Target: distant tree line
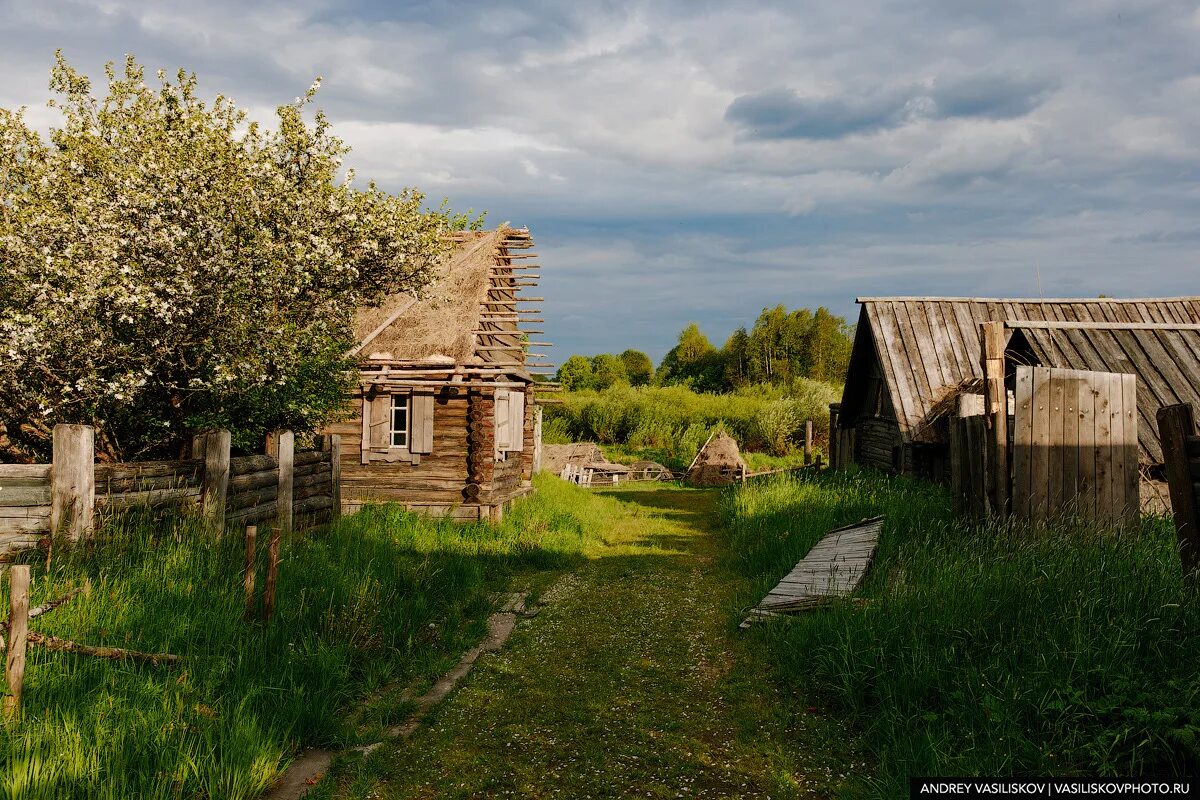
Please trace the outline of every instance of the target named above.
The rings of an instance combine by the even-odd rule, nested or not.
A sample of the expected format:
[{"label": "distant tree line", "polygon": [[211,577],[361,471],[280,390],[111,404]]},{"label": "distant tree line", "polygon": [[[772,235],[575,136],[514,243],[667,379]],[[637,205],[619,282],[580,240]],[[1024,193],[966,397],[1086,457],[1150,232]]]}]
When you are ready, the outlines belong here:
[{"label": "distant tree line", "polygon": [[685,384],[699,391],[722,392],[753,384],[788,384],[798,377],[833,383],[843,382],[852,346],[853,327],[823,306],[814,311],[804,308],[788,311],[782,304],[762,311],[751,328],[739,327],[718,350],[694,322],[681,331],[676,346],[668,352],[656,370],[646,353],[630,349],[618,355],[602,354],[591,357],[572,355],[559,369],[557,379],[567,390],[604,389],[619,383],[628,383],[635,386]]}]

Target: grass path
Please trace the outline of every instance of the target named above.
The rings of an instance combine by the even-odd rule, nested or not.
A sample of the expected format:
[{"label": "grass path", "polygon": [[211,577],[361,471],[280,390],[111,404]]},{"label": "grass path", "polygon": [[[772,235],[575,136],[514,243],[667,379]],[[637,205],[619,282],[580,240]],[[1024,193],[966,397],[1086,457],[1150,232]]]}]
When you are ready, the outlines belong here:
[{"label": "grass path", "polygon": [[819,715],[784,711],[798,703],[781,701],[767,676],[761,652],[735,631],[734,597],[739,581],[724,565],[716,525],[716,492],[659,487],[608,491],[602,500],[613,523],[603,548],[581,568],[557,581],[544,597],[548,604],[539,617],[520,623],[504,651],[481,660],[465,683],[413,738],[383,747],[365,760],[343,762],[313,796],[346,798],[477,797],[820,797],[835,794],[840,781],[833,764],[843,763],[836,724]]}]

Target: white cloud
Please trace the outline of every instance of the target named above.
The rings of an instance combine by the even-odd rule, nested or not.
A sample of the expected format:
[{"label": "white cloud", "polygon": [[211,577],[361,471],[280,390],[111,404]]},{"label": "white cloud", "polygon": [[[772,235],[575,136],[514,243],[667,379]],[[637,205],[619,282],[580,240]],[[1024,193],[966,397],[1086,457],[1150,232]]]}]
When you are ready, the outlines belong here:
[{"label": "white cloud", "polygon": [[[943,0],[898,5],[866,0],[811,4],[628,0],[603,4],[394,4],[301,0],[290,2],[0,1],[0,46],[7,56],[0,106],[30,105],[29,118],[44,129],[54,117],[43,105],[54,47],[95,76],[103,62],[133,51],[150,67],[196,69],[204,89],[229,93],[261,118],[324,75],[320,101],[349,145],[358,174],[393,188],[415,184],[459,207],[488,208],[491,219],[530,224],[544,246],[548,331],[571,350],[637,344],[662,353],[681,324],[698,315],[717,326],[753,316],[762,305],[828,303],[847,313],[856,294],[896,291],[1030,293],[1038,269],[1046,291],[1179,292],[1192,280],[1200,197],[1200,18],[1191,4],[1167,0],[1132,7],[1117,0],[975,5]],[[727,111],[742,97],[795,98],[791,131],[822,124],[822,138],[756,138],[728,118]],[[850,109],[840,131],[826,117]],[[756,111],[769,115],[789,108],[760,103]],[[876,119],[862,110],[883,97]]]}]

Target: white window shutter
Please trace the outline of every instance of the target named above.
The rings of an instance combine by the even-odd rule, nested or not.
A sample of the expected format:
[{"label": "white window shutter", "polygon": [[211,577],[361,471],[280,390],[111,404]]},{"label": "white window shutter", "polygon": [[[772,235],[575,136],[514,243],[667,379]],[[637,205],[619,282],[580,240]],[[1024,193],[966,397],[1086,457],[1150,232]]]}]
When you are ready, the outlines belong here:
[{"label": "white window shutter", "polygon": [[495,449],[497,456],[510,449],[511,431],[510,394],[507,389],[497,389],[495,395],[494,409],[495,429]]},{"label": "white window shutter", "polygon": [[509,398],[510,424],[510,434],[509,451],[523,451],[524,427],[524,406],[525,396],[523,392],[515,391],[510,393]]},{"label": "white window shutter", "polygon": [[426,392],[413,394],[411,403],[410,440],[409,448],[412,453],[423,454],[428,454],[432,452],[434,421],[434,394]]}]

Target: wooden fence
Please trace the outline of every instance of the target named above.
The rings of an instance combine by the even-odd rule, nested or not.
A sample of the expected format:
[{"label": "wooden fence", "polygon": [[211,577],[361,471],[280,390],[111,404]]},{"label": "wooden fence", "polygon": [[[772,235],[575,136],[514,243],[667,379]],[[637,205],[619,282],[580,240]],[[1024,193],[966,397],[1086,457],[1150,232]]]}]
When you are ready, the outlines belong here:
[{"label": "wooden fence", "polygon": [[336,518],[340,508],[340,469],[337,436],[321,436],[316,450],[294,452],[294,436],[288,431],[269,436],[265,454],[231,457],[229,431],[212,431],[195,437],[192,460],[100,464],[94,463],[94,434],[89,426],[59,425],[54,429],[53,464],[17,465],[0,463],[0,563],[10,561],[16,552],[38,546],[52,531],[76,541],[89,535],[100,518],[134,508],[193,507],[210,518],[223,520],[226,525],[267,524],[285,529],[305,530]]},{"label": "wooden fence", "polygon": [[1180,556],[1185,572],[1194,575],[1200,572],[1200,441],[1191,404],[1181,404],[1161,407],[1156,414],[1167,475],[1174,526],[1176,530]]},{"label": "wooden fence", "polygon": [[976,519],[995,514],[1037,521],[1068,512],[1101,525],[1128,526],[1136,523],[1139,510],[1139,489],[1136,379],[1134,375],[1020,366],[1016,369],[1014,413],[997,426],[998,414],[984,412],[1000,403],[960,403],[960,414],[950,419],[950,476],[955,512]]}]

